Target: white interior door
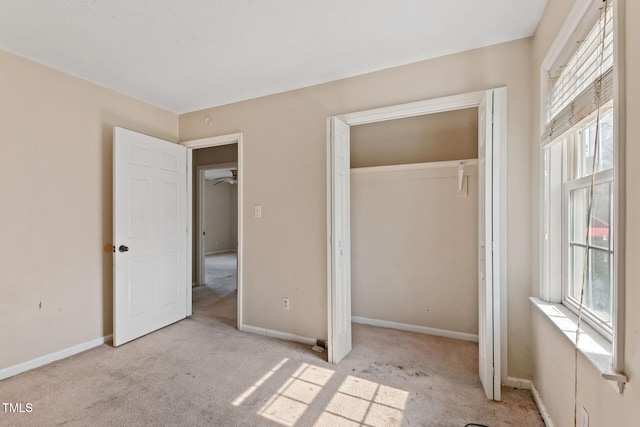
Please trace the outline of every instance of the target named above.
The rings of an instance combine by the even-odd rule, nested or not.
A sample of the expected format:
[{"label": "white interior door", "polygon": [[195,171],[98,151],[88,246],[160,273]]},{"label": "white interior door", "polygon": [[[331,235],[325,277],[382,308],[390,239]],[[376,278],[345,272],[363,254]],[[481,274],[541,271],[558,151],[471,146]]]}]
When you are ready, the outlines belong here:
[{"label": "white interior door", "polygon": [[117,346],[163,327],[186,317],[187,279],[186,275],[187,243],[186,148],[182,146],[121,128],[114,127],[114,237],[114,307],[113,344]]},{"label": "white interior door", "polygon": [[331,273],[331,308],[329,353],[328,358],[329,363],[337,363],[345,357],[352,349],[351,317],[350,231],[350,126],[333,116],[330,123],[331,141],[331,163],[333,169],[331,175],[331,260],[332,264]]},{"label": "white interior door", "polygon": [[486,395],[489,399],[500,400],[501,396],[499,367],[495,363],[500,351],[499,341],[500,337],[494,317],[494,305],[495,277],[493,269],[493,245],[494,239],[493,226],[494,220],[493,205],[494,186],[493,179],[494,156],[493,143],[493,91],[489,91],[479,105],[478,136],[478,180],[479,234],[478,245],[479,311],[479,375]]}]

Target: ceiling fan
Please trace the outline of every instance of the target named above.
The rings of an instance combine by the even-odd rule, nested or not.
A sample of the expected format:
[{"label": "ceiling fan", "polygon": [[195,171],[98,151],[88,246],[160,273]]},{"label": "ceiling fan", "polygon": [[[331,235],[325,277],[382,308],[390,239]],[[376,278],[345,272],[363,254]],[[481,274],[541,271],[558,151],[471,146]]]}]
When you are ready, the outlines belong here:
[{"label": "ceiling fan", "polygon": [[237,184],[238,180],[237,175],[237,169],[233,169],[228,171],[228,176],[225,176],[211,180],[214,184],[215,185],[225,182],[229,184]]}]

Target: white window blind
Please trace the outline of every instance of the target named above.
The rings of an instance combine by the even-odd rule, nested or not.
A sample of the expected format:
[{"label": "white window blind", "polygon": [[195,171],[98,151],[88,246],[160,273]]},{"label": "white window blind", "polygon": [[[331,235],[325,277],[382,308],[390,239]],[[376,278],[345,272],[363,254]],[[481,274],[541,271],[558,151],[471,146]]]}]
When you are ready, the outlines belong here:
[{"label": "white window blind", "polygon": [[563,64],[559,64],[551,70],[549,77],[550,81],[550,89],[548,93],[547,104],[546,125],[541,137],[543,146],[548,144],[566,132],[598,108],[613,98],[613,14],[611,2],[605,2],[606,9],[601,12],[599,20],[580,43],[574,54]]}]

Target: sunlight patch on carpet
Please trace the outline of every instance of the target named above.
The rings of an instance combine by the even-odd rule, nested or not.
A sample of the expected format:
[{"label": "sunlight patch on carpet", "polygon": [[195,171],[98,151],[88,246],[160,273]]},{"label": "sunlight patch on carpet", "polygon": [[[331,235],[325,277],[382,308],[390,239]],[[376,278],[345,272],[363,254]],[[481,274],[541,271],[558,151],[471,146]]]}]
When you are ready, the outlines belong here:
[{"label": "sunlight patch on carpet", "polygon": [[[314,426],[335,426],[339,425],[368,426],[401,426],[408,398],[408,392],[374,382],[347,375],[342,382],[330,381],[335,372],[331,370],[303,363],[268,400],[264,406],[257,412],[260,416],[285,426],[294,426],[305,415],[305,423],[314,420]],[[320,413],[304,413],[321,394],[328,403]]]},{"label": "sunlight patch on carpet", "polygon": [[288,378],[282,386],[267,402],[257,413],[266,418],[286,426],[293,426],[320,392],[335,372],[331,370],[303,363],[290,378]]},{"label": "sunlight patch on carpet", "polygon": [[238,406],[250,396],[266,381],[276,372],[290,359],[285,358],[276,365],[268,372],[255,383],[233,401],[232,404],[234,406]]},{"label": "sunlight patch on carpet", "polygon": [[351,376],[348,376],[325,409],[323,413],[314,426],[345,425],[372,426],[400,426],[408,397],[408,392]]}]

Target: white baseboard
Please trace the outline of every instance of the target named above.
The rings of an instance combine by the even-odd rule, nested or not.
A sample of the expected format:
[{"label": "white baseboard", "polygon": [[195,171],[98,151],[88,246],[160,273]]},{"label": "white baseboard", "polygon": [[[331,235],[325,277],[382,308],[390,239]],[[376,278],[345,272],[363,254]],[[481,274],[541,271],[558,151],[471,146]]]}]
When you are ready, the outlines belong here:
[{"label": "white baseboard", "polygon": [[241,331],[263,336],[272,337],[284,340],[296,342],[305,344],[310,345],[316,345],[316,339],[300,336],[283,332],[247,325],[240,325],[238,329]]},{"label": "white baseboard", "polygon": [[554,424],[543,402],[539,393],[533,384],[534,383],[530,380],[514,377],[508,377],[504,384],[506,386],[519,389],[524,389],[531,390],[534,400],[544,422],[546,427],[554,427]]},{"label": "white baseboard", "polygon": [[541,415],[546,427],[554,427],[554,424],[547,409],[543,402],[541,397],[534,384],[531,381],[531,391],[535,402]]},{"label": "white baseboard", "polygon": [[503,386],[504,385],[511,388],[520,389],[531,390],[532,386],[532,384],[531,380],[515,377],[508,376],[506,381],[503,382]]},{"label": "white baseboard", "polygon": [[423,334],[439,336],[461,340],[476,342],[478,342],[478,335],[439,329],[415,325],[400,323],[389,321],[373,319],[357,316],[352,316],[352,322],[367,325],[386,328],[395,329]]},{"label": "white baseboard", "polygon": [[0,380],[2,380],[19,374],[42,366],[71,356],[85,351],[106,343],[112,341],[112,335],[107,335],[107,336],[76,345],[62,350],[39,357],[35,359],[2,369],[0,371]]}]

